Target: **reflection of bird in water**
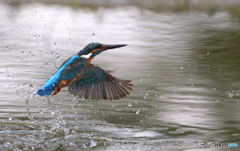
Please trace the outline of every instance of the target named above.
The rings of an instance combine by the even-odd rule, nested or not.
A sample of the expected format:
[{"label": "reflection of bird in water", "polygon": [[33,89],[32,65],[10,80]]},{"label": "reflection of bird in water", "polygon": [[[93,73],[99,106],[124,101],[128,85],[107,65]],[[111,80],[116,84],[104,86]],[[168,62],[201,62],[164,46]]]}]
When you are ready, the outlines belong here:
[{"label": "reflection of bird in water", "polygon": [[37,92],[38,95],[43,96],[54,95],[58,93],[64,86],[69,86],[69,91],[73,94],[82,98],[89,99],[119,99],[124,97],[129,94],[129,89],[130,91],[132,85],[130,80],[121,80],[113,76],[108,72],[104,70],[98,66],[94,66],[91,62],[94,57],[102,52],[106,50],[111,49],[122,47],[127,45],[121,44],[111,45],[107,45],[99,43],[90,43],[77,54],[73,56],[67,60],[62,64],[51,78],[47,80],[43,86]]}]

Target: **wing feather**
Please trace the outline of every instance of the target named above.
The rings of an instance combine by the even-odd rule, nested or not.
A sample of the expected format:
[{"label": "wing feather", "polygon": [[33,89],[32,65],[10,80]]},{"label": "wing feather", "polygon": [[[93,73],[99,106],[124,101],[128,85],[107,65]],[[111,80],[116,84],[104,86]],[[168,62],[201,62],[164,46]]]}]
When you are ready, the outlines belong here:
[{"label": "wing feather", "polygon": [[116,78],[109,73],[105,71],[101,68],[97,66],[92,65],[87,67],[82,67],[81,70],[81,76],[76,77],[69,85],[69,92],[80,97],[84,97],[86,99],[110,99],[108,100],[118,99],[122,98],[129,94],[129,90],[131,90],[132,85],[130,80],[121,80]]},{"label": "wing feather", "polygon": [[92,99],[98,98],[97,97],[97,87],[98,83],[95,85],[94,86],[92,95]]},{"label": "wing feather", "polygon": [[119,99],[120,97],[120,96],[117,90],[116,89],[116,88],[113,82],[114,82],[111,78],[111,88],[113,92],[114,96],[114,99]]},{"label": "wing feather", "polygon": [[111,81],[113,80],[109,81],[109,85],[112,93],[113,95],[113,99],[117,99],[119,94],[116,90],[115,92],[115,87],[113,82]]},{"label": "wing feather", "polygon": [[101,83],[103,90],[102,89],[103,93],[102,91],[103,97],[103,99],[107,99],[108,95],[107,97],[107,92],[105,83]]},{"label": "wing feather", "polygon": [[119,85],[119,81],[117,79],[115,82],[114,80],[115,86],[119,89],[117,90],[121,93],[121,97],[125,97],[127,95],[126,92],[127,91],[123,91],[125,90],[120,86],[122,85]]},{"label": "wing feather", "polygon": [[118,88],[120,92],[122,92],[123,97],[129,94],[129,92],[124,88],[120,82],[122,81],[116,80],[115,83],[117,84],[115,84]]},{"label": "wing feather", "polygon": [[113,96],[112,91],[111,93],[111,89],[109,85],[109,82],[106,82],[106,83],[108,90],[109,95],[109,99],[112,100]]}]

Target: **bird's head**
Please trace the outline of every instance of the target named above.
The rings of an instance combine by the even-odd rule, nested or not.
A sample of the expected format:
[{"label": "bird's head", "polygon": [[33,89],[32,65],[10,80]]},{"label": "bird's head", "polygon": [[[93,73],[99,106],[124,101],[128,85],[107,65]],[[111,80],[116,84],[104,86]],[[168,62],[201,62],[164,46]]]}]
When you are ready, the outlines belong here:
[{"label": "bird's head", "polygon": [[91,61],[94,57],[102,52],[107,50],[109,49],[113,49],[126,46],[126,44],[115,44],[109,45],[98,43],[93,43],[95,42],[91,43],[90,43],[77,54],[81,57],[84,57],[90,60],[88,61]]}]

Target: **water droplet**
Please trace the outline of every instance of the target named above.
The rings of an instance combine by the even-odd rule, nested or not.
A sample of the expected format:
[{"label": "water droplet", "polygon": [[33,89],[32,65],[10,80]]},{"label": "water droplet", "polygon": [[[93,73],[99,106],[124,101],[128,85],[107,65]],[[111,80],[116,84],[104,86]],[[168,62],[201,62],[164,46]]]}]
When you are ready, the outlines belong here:
[{"label": "water droplet", "polygon": [[76,144],[72,142],[69,142],[69,145],[72,146],[76,146]]},{"label": "water droplet", "polygon": [[144,96],[145,101],[147,99],[148,99],[149,94],[147,92]]},{"label": "water droplet", "polygon": [[40,114],[43,115],[44,111],[43,109],[40,109]]},{"label": "water droplet", "polygon": [[231,92],[227,92],[227,94],[229,98],[233,98],[235,95],[236,93],[233,89]]},{"label": "water droplet", "polygon": [[92,147],[96,147],[97,146],[97,142],[93,140],[91,140],[90,143],[90,145],[88,146]]},{"label": "water droplet", "polygon": [[8,120],[11,121],[14,119],[11,117],[9,117]]},{"label": "water droplet", "polygon": [[51,111],[51,115],[54,116],[55,114],[55,112]]},{"label": "water droplet", "polygon": [[181,70],[185,68],[183,67],[182,65],[180,68]]},{"label": "water droplet", "polygon": [[140,112],[140,109],[139,108],[136,112],[137,116]]},{"label": "water droplet", "polygon": [[64,128],[64,132],[67,136],[69,134],[70,130],[68,128]]},{"label": "water droplet", "polygon": [[128,107],[132,107],[132,105],[129,101]]},{"label": "water droplet", "polygon": [[208,50],[207,55],[210,55],[210,52]]},{"label": "water droplet", "polygon": [[229,98],[233,98],[234,95],[231,93],[229,93],[228,96]]},{"label": "water droplet", "polygon": [[8,148],[11,148],[12,146],[13,145],[9,142],[7,142],[4,146]]}]

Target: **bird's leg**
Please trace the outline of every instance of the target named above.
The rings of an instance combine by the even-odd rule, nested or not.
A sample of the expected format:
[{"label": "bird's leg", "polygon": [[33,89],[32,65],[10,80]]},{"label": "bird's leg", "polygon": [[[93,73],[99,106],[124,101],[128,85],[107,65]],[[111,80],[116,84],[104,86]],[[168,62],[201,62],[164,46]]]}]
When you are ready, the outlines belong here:
[{"label": "bird's leg", "polygon": [[88,64],[90,64],[93,59],[92,58],[88,58],[87,61]]},{"label": "bird's leg", "polygon": [[55,88],[57,89],[50,95],[56,95],[59,91],[60,93],[61,88],[62,88],[68,85],[71,81],[72,80],[61,80],[59,83],[59,87]]},{"label": "bird's leg", "polygon": [[56,95],[59,91],[60,93],[61,88],[58,87],[51,95]]}]

